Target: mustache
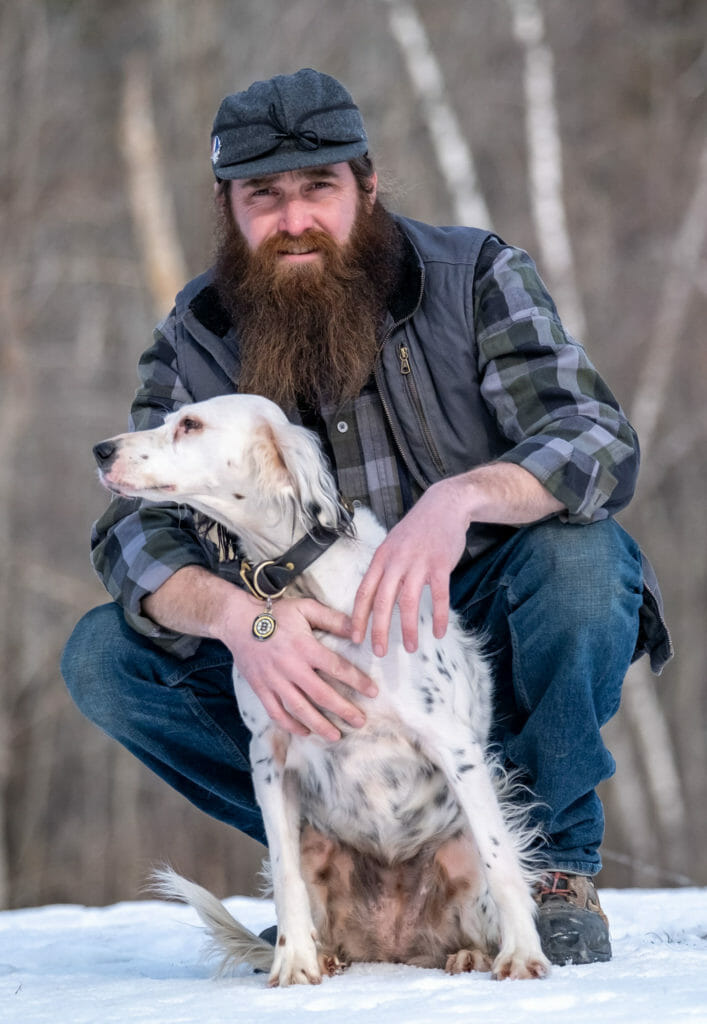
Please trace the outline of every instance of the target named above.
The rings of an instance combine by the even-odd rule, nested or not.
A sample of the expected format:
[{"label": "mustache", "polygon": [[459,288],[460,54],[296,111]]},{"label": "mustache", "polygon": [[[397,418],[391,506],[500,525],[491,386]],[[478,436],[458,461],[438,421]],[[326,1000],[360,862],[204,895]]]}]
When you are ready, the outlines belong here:
[{"label": "mustache", "polygon": [[310,228],[295,237],[285,232],[281,232],[263,241],[257,249],[265,253],[269,252],[295,254],[311,251],[331,248],[332,237],[318,229]]},{"label": "mustache", "polygon": [[356,265],[356,261],[351,262],[351,248],[349,243],[340,243],[322,229],[310,228],[295,236],[281,232],[264,239],[251,255],[251,260],[253,265],[274,270],[281,269],[279,259],[284,254],[301,254],[315,251],[320,254],[325,265],[336,268],[337,273],[345,279],[349,277],[347,266],[354,270],[360,270]]}]

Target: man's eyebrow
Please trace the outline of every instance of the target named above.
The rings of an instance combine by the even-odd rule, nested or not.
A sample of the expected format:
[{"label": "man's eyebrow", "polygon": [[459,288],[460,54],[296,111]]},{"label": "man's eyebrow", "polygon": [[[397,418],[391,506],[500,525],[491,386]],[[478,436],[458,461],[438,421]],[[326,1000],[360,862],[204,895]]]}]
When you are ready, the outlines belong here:
[{"label": "man's eyebrow", "polygon": [[256,177],[238,180],[237,185],[240,189],[245,189],[262,187],[276,181],[279,175],[269,175],[271,176]]},{"label": "man's eyebrow", "polygon": [[[321,166],[298,169],[291,171],[295,176],[311,180],[316,180],[337,178],[338,176],[336,172],[331,165],[323,165]],[[238,184],[241,189],[248,189],[265,187],[274,183],[284,176],[283,174],[276,174],[239,180]]]},{"label": "man's eyebrow", "polygon": [[322,166],[305,168],[295,173],[309,179],[335,178],[339,176],[331,165],[324,165]]}]

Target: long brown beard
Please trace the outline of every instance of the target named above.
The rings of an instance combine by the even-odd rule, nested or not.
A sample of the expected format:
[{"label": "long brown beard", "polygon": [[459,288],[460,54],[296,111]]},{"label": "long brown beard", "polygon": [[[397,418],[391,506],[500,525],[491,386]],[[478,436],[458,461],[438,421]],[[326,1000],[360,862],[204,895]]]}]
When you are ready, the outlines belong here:
[{"label": "long brown beard", "polygon": [[[401,239],[394,221],[378,201],[371,210],[363,195],[351,236],[343,247],[323,231],[312,229],[295,238],[283,233],[270,238],[252,252],[227,207],[223,217],[215,267],[215,282],[222,304],[240,330],[241,360],[238,390],[265,395],[287,410],[298,404],[316,405],[323,401],[341,402],[358,394],[372,373],[379,342],[378,336],[388,297],[399,275]],[[286,248],[315,246],[322,255],[316,262],[283,266],[277,254]]]}]

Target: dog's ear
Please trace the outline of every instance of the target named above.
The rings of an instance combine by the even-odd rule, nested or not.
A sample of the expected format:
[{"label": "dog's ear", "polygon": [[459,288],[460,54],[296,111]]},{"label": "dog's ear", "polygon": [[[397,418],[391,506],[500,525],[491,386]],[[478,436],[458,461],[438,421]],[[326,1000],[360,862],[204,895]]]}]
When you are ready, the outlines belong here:
[{"label": "dog's ear", "polygon": [[274,427],[269,421],[264,420],[255,428],[251,450],[255,481],[261,491],[269,496],[276,495],[291,486],[290,475],[282,453]]},{"label": "dog's ear", "polygon": [[316,523],[331,529],[342,529],[346,524],[343,520],[347,516],[339,501],[334,479],[328,469],[318,439],[311,431],[290,423],[274,424],[265,420],[258,430],[258,436],[253,448],[259,485],[271,496],[278,496],[285,502],[294,502],[297,518],[308,531]]}]

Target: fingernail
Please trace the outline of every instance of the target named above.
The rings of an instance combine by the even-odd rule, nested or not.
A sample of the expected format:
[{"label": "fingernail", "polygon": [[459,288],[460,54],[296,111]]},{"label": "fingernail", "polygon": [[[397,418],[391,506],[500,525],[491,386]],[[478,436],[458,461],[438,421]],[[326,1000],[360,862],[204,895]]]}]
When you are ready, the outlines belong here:
[{"label": "fingernail", "polygon": [[378,657],[383,657],[385,652],[383,645],[379,643],[375,643],[373,646],[373,650],[374,654]]},{"label": "fingernail", "polygon": [[351,720],[351,724],[356,728],[361,728],[365,723],[365,717],[362,715],[357,715]]}]

